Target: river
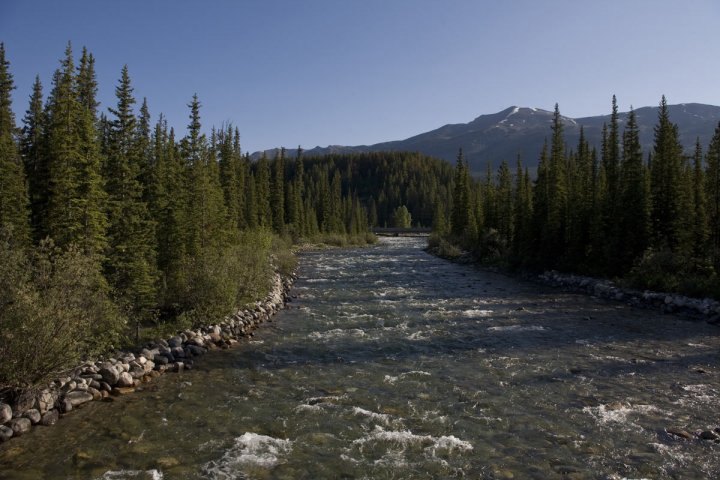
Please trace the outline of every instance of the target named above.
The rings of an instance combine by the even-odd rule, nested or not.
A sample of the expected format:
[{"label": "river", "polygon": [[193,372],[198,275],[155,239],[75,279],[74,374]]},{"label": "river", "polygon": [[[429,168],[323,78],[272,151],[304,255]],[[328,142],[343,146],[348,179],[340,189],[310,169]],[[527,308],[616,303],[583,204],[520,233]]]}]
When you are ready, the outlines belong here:
[{"label": "river", "polygon": [[249,340],[230,350],[210,353],[199,360],[194,371],[165,375],[134,394],[117,398],[113,403],[95,402],[66,416],[53,428],[34,428],[30,434],[0,445],[0,479],[339,479],[508,478],[525,479],[720,478],[720,444],[696,439],[688,442],[666,433],[665,428],[710,429],[720,426],[720,328],[560,291],[467,266],[449,263],[423,252],[424,238],[389,238],[370,248],[303,252],[293,301]]}]

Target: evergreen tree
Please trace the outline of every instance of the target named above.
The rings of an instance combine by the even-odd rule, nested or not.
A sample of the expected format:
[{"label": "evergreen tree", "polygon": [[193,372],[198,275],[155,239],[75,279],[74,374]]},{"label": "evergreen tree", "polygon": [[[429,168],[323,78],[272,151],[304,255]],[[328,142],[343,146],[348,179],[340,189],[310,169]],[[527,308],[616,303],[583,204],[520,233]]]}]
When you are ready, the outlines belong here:
[{"label": "evergreen tree", "polygon": [[693,253],[695,257],[701,258],[705,255],[709,234],[709,230],[707,210],[707,199],[705,189],[706,181],[702,163],[703,159],[702,148],[698,137],[693,158],[693,174],[692,189],[694,209],[693,236]]},{"label": "evergreen tree", "polygon": [[640,257],[648,245],[649,241],[649,210],[650,204],[646,187],[646,174],[640,142],[639,129],[634,112],[631,108],[623,135],[623,151],[618,193],[619,197],[619,203],[623,207],[618,212],[615,221],[618,225],[619,241],[616,245],[615,254],[618,258],[617,267],[612,273],[616,275],[627,273],[635,260]]},{"label": "evergreen tree", "polygon": [[143,318],[156,303],[156,271],[155,225],[143,196],[141,176],[145,160],[146,141],[142,127],[138,130],[138,123],[133,111],[135,101],[127,66],[123,66],[119,83],[115,90],[117,101],[117,107],[109,109],[114,118],[110,123],[107,157],[105,169],[109,226],[108,231],[109,248],[106,255],[105,268],[106,276],[116,291],[122,305],[138,318]]},{"label": "evergreen tree", "polygon": [[9,62],[6,58],[4,44],[0,42],[0,229],[12,229],[13,239],[18,245],[25,246],[30,245],[30,215],[28,194],[23,165],[16,141],[17,132],[11,100],[11,93],[14,88],[12,75],[9,69]]},{"label": "evergreen tree", "polygon": [[285,193],[284,189],[285,185],[285,150],[283,147],[274,160],[273,165],[273,172],[271,190],[271,203],[273,226],[274,231],[283,236],[285,229]]},{"label": "evergreen tree", "polygon": [[[94,99],[85,97],[83,106],[80,102],[71,45],[67,45],[60,69],[54,73],[53,88],[49,98],[47,112],[47,151],[49,179],[49,197],[46,218],[46,232],[61,248],[75,242],[88,254],[100,255],[105,249],[107,220],[103,210],[105,199],[100,171],[101,161],[96,123],[89,105],[94,104]],[[93,91],[88,85],[88,80],[94,78],[94,72],[85,72],[81,86],[86,94]]]},{"label": "evergreen tree", "polygon": [[36,76],[29,102],[29,106],[23,119],[23,125],[21,144],[21,150],[28,182],[28,191],[31,213],[31,226],[34,238],[37,243],[46,236],[45,220],[48,204],[49,182],[48,160],[45,150],[46,119],[43,107],[43,99],[42,86],[39,76]]},{"label": "evergreen tree", "polygon": [[651,214],[652,221],[653,243],[657,248],[667,247],[676,252],[681,250],[687,245],[682,245],[683,227],[686,222],[684,217],[686,213],[681,211],[682,206],[684,161],[682,153],[677,126],[670,121],[666,98],[662,96],[657,124],[654,129],[655,135],[652,162],[650,168],[650,181],[652,201]]},{"label": "evergreen tree", "polygon": [[258,226],[269,229],[273,227],[273,218],[271,202],[271,170],[268,158],[263,154],[256,166],[256,198],[258,218]]},{"label": "evergreen tree", "polygon": [[455,172],[454,191],[452,199],[451,222],[451,233],[458,238],[462,238],[468,230],[474,228],[471,224],[473,219],[471,199],[469,170],[463,155],[462,148],[458,153]]},{"label": "evergreen tree", "polygon": [[706,154],[705,188],[706,194],[708,222],[709,222],[709,242],[714,263],[718,267],[720,267],[720,121],[715,130]]},{"label": "evergreen tree", "polygon": [[513,199],[512,176],[508,163],[504,160],[500,165],[497,174],[496,203],[496,226],[501,239],[506,246],[509,246],[513,235],[514,224],[513,211],[514,204]]}]

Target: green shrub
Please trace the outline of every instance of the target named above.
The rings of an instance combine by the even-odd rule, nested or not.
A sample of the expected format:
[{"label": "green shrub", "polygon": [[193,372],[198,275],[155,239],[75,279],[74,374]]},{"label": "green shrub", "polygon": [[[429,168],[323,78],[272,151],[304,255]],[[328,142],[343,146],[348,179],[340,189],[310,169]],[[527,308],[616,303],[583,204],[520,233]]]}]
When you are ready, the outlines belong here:
[{"label": "green shrub", "polygon": [[98,354],[119,344],[127,322],[109,298],[107,284],[102,276],[98,261],[72,246],[63,251],[55,247],[51,241],[45,241],[29,254],[13,247],[6,237],[0,240],[0,366],[0,392],[13,393],[33,389],[48,382],[62,372],[79,364],[86,357]]}]

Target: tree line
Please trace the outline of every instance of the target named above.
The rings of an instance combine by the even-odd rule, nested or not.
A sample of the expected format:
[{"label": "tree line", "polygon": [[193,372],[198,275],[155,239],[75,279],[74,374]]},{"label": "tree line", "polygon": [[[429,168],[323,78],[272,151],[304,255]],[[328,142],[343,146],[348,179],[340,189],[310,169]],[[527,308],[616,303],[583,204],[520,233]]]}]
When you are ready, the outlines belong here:
[{"label": "tree line", "polygon": [[476,253],[482,259],[521,268],[552,269],[625,279],[631,286],[700,295],[720,296],[717,272],[720,267],[720,124],[705,152],[698,139],[692,155],[684,155],[677,127],[670,119],[665,96],[661,99],[652,151],[642,152],[636,117],[632,109],[621,132],[616,99],[613,95],[610,122],[604,126],[600,148],[589,145],[581,128],[578,145],[568,147],[564,141],[562,117],[556,104],[549,139],[542,148],[535,180],[531,177],[519,158],[513,171],[505,160],[495,172],[489,166],[486,178],[476,181],[470,177],[468,166],[460,151],[456,165],[451,216],[447,219],[438,218],[435,230],[446,239]]}]

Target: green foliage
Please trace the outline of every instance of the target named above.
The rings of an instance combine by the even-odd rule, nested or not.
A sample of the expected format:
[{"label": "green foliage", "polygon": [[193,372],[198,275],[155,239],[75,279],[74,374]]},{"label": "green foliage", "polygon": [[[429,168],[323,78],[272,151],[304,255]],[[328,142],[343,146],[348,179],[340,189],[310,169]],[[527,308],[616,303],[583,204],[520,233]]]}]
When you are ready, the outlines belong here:
[{"label": "green foliage", "polygon": [[83,358],[103,352],[119,342],[126,322],[109,298],[107,285],[98,268],[98,262],[73,245],[63,250],[44,240],[30,255],[15,247],[6,232],[0,236],[0,358],[0,390],[26,390],[45,384],[55,375],[80,363]]},{"label": "green foliage", "polygon": [[400,205],[395,211],[393,215],[393,226],[397,228],[410,228],[412,223],[412,219],[410,213],[405,205]]}]

